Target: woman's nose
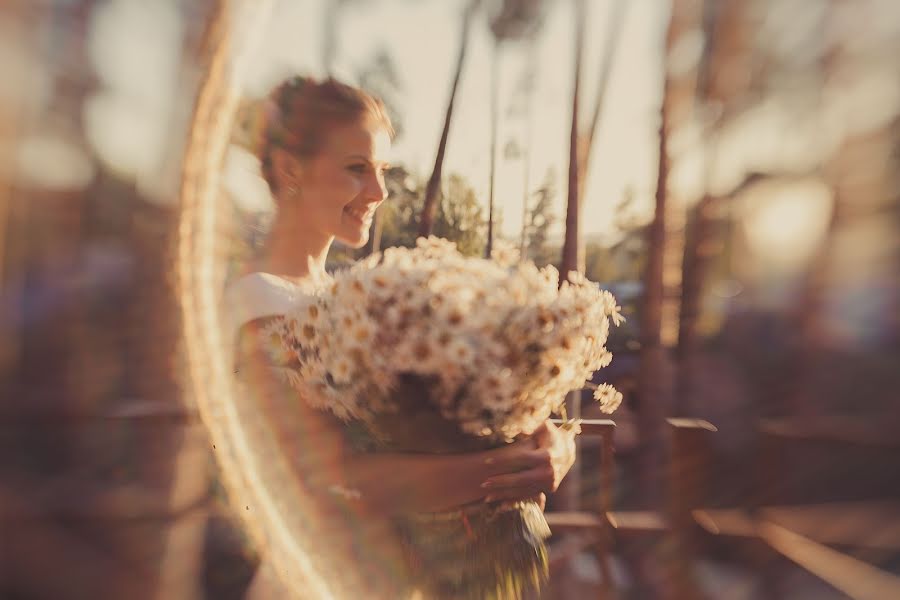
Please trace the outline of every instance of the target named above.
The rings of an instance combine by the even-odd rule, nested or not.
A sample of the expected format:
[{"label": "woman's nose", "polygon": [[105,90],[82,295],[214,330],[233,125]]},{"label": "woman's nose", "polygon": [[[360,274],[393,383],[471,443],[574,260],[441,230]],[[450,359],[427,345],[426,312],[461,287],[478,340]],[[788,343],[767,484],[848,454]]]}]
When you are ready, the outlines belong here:
[{"label": "woman's nose", "polygon": [[387,191],[382,175],[373,172],[367,179],[365,192],[364,190],[366,200],[373,202],[381,202],[387,198]]}]

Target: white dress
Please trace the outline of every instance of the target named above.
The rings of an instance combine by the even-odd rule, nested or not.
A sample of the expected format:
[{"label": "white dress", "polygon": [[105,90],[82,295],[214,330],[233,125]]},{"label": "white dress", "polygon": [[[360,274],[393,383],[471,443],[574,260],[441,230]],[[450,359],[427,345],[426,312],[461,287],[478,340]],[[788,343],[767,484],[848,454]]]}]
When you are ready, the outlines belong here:
[{"label": "white dress", "polygon": [[[307,293],[312,285],[290,281],[269,273],[255,272],[236,279],[227,286],[224,295],[224,307],[225,326],[232,340],[232,345],[236,344],[241,327],[257,319],[286,314],[299,299]],[[272,562],[264,556],[245,596],[246,600],[264,600],[290,598],[290,593],[278,577]]]},{"label": "white dress", "polygon": [[300,299],[311,290],[312,284],[290,281],[278,276],[262,272],[254,272],[234,280],[226,288],[224,296],[224,308],[228,331],[235,337],[242,326],[256,319],[285,314]]},{"label": "white dress", "polygon": [[[324,283],[308,281],[300,282],[290,281],[269,273],[255,272],[236,279],[227,286],[223,298],[223,326],[232,338],[231,360],[233,365],[236,352],[239,332],[244,325],[258,319],[286,314],[302,299]],[[244,597],[249,600],[273,600],[296,597],[278,576],[274,562],[271,556],[264,553],[259,567]],[[411,598],[419,598],[414,591],[413,596],[396,594],[385,596],[370,595],[370,597]],[[372,589],[376,589],[375,582],[371,581]]]}]

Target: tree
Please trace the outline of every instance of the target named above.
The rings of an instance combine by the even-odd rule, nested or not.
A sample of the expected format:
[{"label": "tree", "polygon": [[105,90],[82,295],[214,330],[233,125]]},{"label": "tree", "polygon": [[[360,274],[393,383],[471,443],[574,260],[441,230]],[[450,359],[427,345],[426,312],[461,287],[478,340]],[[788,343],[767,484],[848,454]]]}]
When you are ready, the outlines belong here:
[{"label": "tree", "polygon": [[572,96],[572,109],[570,133],[568,177],[568,188],[564,244],[563,242],[561,271],[563,275],[571,271],[583,271],[583,254],[580,250],[579,195],[579,149],[578,126],[579,100],[584,43],[584,23],[586,15],[585,0],[576,0],[575,21],[575,69]]},{"label": "tree", "polygon": [[419,234],[425,236],[430,235],[434,226],[434,219],[437,211],[438,197],[440,192],[443,164],[455,100],[462,69],[464,64],[473,14],[480,4],[480,0],[471,0],[464,11],[461,33],[459,52],[453,81],[446,111],[444,123],[432,172],[425,189],[419,224]]},{"label": "tree", "polygon": [[461,253],[468,256],[476,256],[481,254],[486,245],[485,238],[485,220],[482,213],[482,209],[472,188],[462,176],[455,174],[451,174],[447,181],[446,188],[441,204],[441,209],[435,224],[435,234],[454,242]]},{"label": "tree", "polygon": [[595,103],[590,125],[586,133],[581,134],[578,127],[581,77],[581,64],[583,60],[584,25],[587,15],[584,0],[576,0],[576,35],[575,80],[573,88],[573,107],[570,138],[569,175],[569,189],[567,202],[566,225],[563,248],[562,267],[563,272],[584,270],[584,251],[580,237],[580,209],[584,191],[591,150],[602,111],[603,104],[618,41],[625,8],[625,3],[618,1],[614,4],[607,31],[605,48],[601,66]]},{"label": "tree", "polygon": [[[432,234],[454,242],[463,254],[473,256],[482,254],[485,244],[485,221],[480,204],[471,185],[459,174],[451,174],[446,180],[440,203],[437,207]],[[382,247],[396,246],[411,247],[415,245],[421,213],[416,210],[423,193],[423,185],[401,165],[389,170],[384,177],[388,191],[388,200],[379,210],[384,224],[382,234]]]},{"label": "tree", "polygon": [[498,100],[499,75],[498,68],[500,39],[496,29],[492,27],[494,34],[494,44],[491,61],[491,113],[490,117],[491,125],[489,176],[487,242],[485,248],[486,258],[491,256],[493,246],[494,204],[496,161],[496,154],[498,119]]},{"label": "tree", "polygon": [[583,199],[592,148],[603,107],[606,93],[619,40],[623,26],[624,17],[627,6],[625,0],[613,0],[613,5],[607,28],[603,53],[594,108],[588,131],[581,139],[581,147],[578,158],[579,184],[579,198]]},{"label": "tree", "polygon": [[[655,498],[659,483],[659,470],[662,432],[661,425],[670,388],[667,378],[667,362],[661,338],[663,291],[663,262],[666,238],[667,194],[667,184],[669,168],[668,149],[668,137],[670,126],[670,101],[671,81],[665,66],[663,72],[663,95],[660,108],[660,120],[658,142],[658,161],[654,216],[647,230],[647,261],[644,274],[644,295],[641,315],[640,338],[640,360],[638,384],[639,404],[638,417],[642,434],[641,467],[641,485],[643,493]],[[666,40],[666,50],[670,51],[677,37],[676,12],[677,7],[673,7]]]},{"label": "tree", "polygon": [[536,201],[527,214],[523,234],[525,251],[522,257],[530,259],[540,266],[555,263],[555,249],[548,247],[550,229],[555,222],[555,218],[552,212],[552,204],[557,194],[555,173],[552,169],[547,172],[543,183],[534,194]]},{"label": "tree", "polygon": [[397,246],[410,247],[414,246],[417,237],[418,220],[421,215],[417,210],[422,194],[422,185],[405,167],[401,165],[392,167],[385,172],[385,183],[388,193],[388,199],[379,209],[377,213],[381,225],[380,238],[380,247],[386,247]]},{"label": "tree", "polygon": [[[578,121],[582,63],[584,51],[584,38],[586,7],[585,0],[575,0],[575,40],[574,81],[572,91],[572,109],[569,142],[568,185],[565,224],[565,235],[563,244],[560,269],[561,273],[560,284],[570,271],[583,271],[583,256],[579,256],[580,246],[579,217],[578,154]],[[579,502],[581,483],[577,462],[560,491],[560,503],[565,510],[575,510]],[[581,412],[582,395],[579,390],[567,394],[565,405],[567,415],[572,418],[580,418]],[[570,595],[570,577],[563,577],[564,595]]]},{"label": "tree", "polygon": [[505,41],[517,39],[532,42],[543,22],[543,10],[546,4],[537,0],[503,0],[500,11],[492,18],[490,26],[494,42],[491,66],[491,127],[488,222],[487,242],[485,252],[486,256],[491,256],[494,236],[494,197],[498,119],[499,74],[498,65],[502,45]]},{"label": "tree", "polygon": [[527,49],[528,55],[526,66],[519,85],[519,94],[524,100],[523,118],[525,122],[525,128],[524,141],[522,145],[523,187],[522,225],[520,244],[520,256],[524,259],[526,258],[527,240],[526,226],[528,221],[528,209],[530,194],[530,164],[532,136],[534,81],[536,74],[535,66],[536,60],[535,52],[536,48],[533,40],[529,40]]},{"label": "tree", "polygon": [[[694,410],[691,399],[693,395],[695,370],[694,360],[697,348],[697,322],[700,314],[701,296],[706,273],[714,248],[712,241],[713,215],[720,200],[706,188],[701,198],[687,217],[681,266],[682,273],[681,296],[678,320],[678,336],[676,357],[678,361],[677,380],[675,388],[675,404],[679,414],[690,414]],[[698,64],[695,87],[694,112],[701,112],[712,98],[713,61],[717,50],[721,17],[727,15],[734,25],[734,19],[737,15],[735,1],[721,5],[710,0],[705,0],[701,16],[705,42]],[[713,167],[715,148],[706,149],[705,168],[707,182]],[[707,144],[714,145],[715,132],[713,132]]]}]

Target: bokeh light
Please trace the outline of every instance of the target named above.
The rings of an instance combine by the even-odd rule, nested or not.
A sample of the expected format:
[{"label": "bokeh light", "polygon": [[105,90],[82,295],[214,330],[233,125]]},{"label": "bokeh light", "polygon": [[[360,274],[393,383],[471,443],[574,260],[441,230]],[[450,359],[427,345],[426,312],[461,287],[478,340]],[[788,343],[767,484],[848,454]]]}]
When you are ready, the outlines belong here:
[{"label": "bokeh light", "polygon": [[798,269],[804,267],[823,240],[831,216],[832,204],[829,189],[821,181],[815,180],[776,182],[761,185],[748,191],[741,199],[744,215],[743,224],[751,250],[769,267],[776,271]]}]

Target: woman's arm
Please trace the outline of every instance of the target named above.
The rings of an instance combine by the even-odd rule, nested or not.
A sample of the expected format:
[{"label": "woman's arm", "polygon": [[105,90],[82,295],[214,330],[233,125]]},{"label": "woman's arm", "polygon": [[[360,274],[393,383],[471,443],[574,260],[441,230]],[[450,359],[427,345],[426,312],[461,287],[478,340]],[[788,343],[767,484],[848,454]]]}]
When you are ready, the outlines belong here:
[{"label": "woman's arm", "polygon": [[[543,429],[534,436],[505,447],[487,451],[448,455],[384,454],[357,456],[345,466],[349,484],[359,490],[362,498],[375,510],[386,513],[421,512],[432,512],[455,508],[465,504],[485,500],[517,500],[531,498],[554,491],[572,463],[555,457],[565,454],[564,442],[559,448],[548,445]],[[569,434],[563,432],[561,439],[569,438]]]},{"label": "woman's arm", "polygon": [[411,512],[434,512],[451,509],[477,501],[519,500],[538,497],[542,494],[554,492],[574,461],[575,452],[573,434],[559,430],[549,422],[531,438],[494,450],[451,455],[401,454],[355,454],[344,451],[342,455],[342,470],[345,483],[338,484],[358,491],[363,502],[369,509],[381,514],[395,514]]},{"label": "woman's arm", "polygon": [[[327,493],[334,490],[358,491],[360,502],[369,510],[382,514],[441,511],[485,499],[523,499],[554,491],[574,459],[574,443],[568,433],[558,431],[551,425],[543,427],[530,438],[496,450],[452,455],[380,454],[357,454],[348,448],[340,423],[330,415],[312,408],[297,398],[297,392],[277,379],[258,344],[249,344],[250,352],[243,354],[242,370],[254,398],[300,479],[311,489]],[[246,334],[256,335],[252,324],[244,328]]]},{"label": "woman's arm", "polygon": [[548,420],[532,436],[537,448],[531,454],[534,461],[533,466],[524,470],[510,471],[491,476],[482,485],[488,490],[487,501],[514,500],[555,492],[574,463],[576,456],[575,435],[573,431],[560,429]]}]

